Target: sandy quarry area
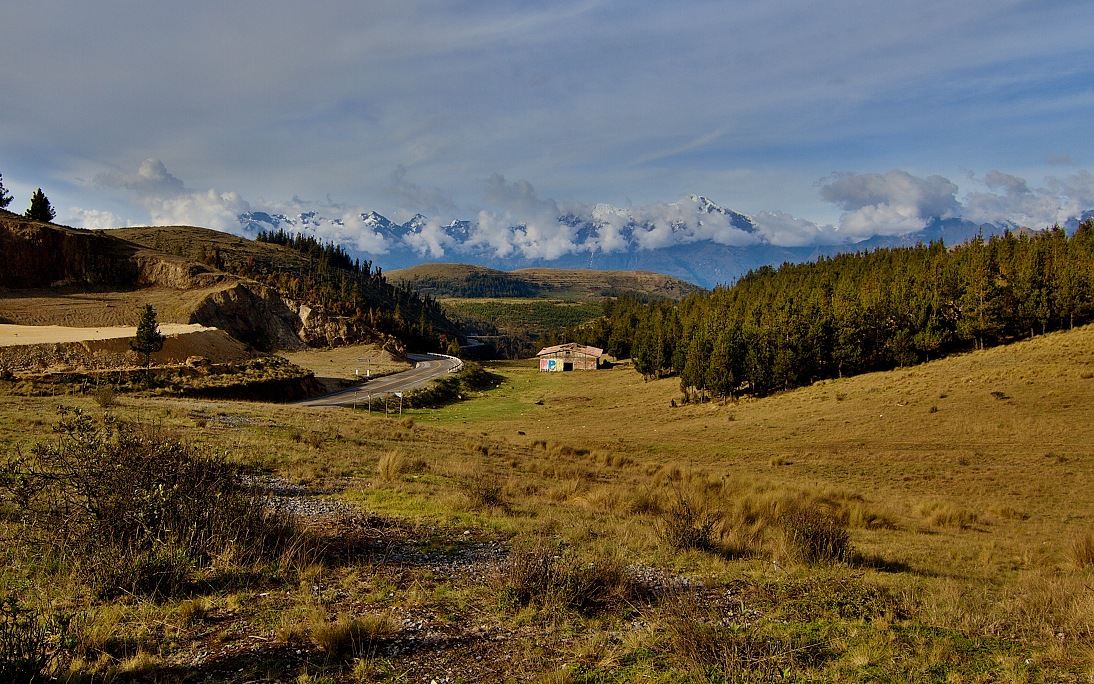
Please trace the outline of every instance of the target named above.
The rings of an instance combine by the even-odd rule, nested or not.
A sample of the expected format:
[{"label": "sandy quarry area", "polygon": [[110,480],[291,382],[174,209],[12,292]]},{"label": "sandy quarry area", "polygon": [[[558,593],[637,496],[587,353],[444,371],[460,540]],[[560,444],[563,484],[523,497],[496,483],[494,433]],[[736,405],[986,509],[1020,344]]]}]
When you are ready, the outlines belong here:
[{"label": "sandy quarry area", "polygon": [[[0,326],[0,369],[15,373],[32,374],[80,369],[89,370],[108,370],[138,366],[143,362],[140,356],[129,347],[135,335],[136,328],[128,326],[76,327],[54,326],[31,326],[4,324]],[[155,364],[181,364],[196,356],[215,363],[237,362],[253,357],[253,352],[220,329],[196,324],[161,324],[158,330],[167,337],[163,349],[151,355]]]},{"label": "sandy quarry area", "polygon": [[[135,337],[136,328],[122,326],[112,327],[80,328],[57,326],[33,326],[0,324],[0,346],[18,346],[25,345],[90,341]],[[214,329],[198,324],[160,324],[159,329],[160,333],[166,335],[175,335],[205,331]]]}]

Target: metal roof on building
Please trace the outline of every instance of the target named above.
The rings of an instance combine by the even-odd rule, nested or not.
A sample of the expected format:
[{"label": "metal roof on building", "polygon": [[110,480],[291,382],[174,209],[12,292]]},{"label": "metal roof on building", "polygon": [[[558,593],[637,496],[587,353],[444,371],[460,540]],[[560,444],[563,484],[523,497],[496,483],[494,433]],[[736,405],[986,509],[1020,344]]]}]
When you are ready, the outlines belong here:
[{"label": "metal roof on building", "polygon": [[562,344],[546,347],[537,353],[537,356],[547,356],[553,354],[558,354],[567,352],[600,358],[604,354],[604,350],[599,348],[573,343]]}]

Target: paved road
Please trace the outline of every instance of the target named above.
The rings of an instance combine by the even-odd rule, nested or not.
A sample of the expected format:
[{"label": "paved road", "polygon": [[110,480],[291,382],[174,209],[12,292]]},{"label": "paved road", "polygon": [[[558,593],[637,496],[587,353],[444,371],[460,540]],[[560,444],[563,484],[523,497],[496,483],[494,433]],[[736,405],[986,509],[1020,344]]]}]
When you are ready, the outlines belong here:
[{"label": "paved road", "polygon": [[395,374],[373,379],[353,387],[320,397],[296,403],[306,406],[343,406],[352,405],[355,401],[364,402],[369,395],[376,398],[397,392],[406,392],[424,385],[448,372],[460,364],[458,359],[432,354],[408,354],[408,358],[416,363],[414,368]]}]

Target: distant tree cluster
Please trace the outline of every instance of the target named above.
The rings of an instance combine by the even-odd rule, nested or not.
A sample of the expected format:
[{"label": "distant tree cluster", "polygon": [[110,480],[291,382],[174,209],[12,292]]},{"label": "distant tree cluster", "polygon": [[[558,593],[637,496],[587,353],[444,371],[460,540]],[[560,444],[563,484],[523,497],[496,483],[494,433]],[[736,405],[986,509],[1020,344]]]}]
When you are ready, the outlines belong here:
[{"label": "distant tree cluster", "polygon": [[677,374],[683,390],[703,396],[731,397],[739,393],[762,395],[824,379],[915,364],[955,352],[989,346],[1094,321],[1094,220],[1087,220],[1069,237],[1059,226],[1044,232],[1009,233],[948,248],[941,243],[826,257],[814,263],[766,267],[750,272],[734,285],[687,298],[677,305],[621,299],[612,304],[604,320],[572,330],[573,339],[605,348],[609,353],[632,357],[637,370],[649,377]]},{"label": "distant tree cluster", "polygon": [[493,273],[473,272],[468,274],[461,280],[426,276],[412,282],[421,291],[431,293],[435,296],[465,298],[530,298],[539,295],[543,288],[539,286],[507,273]]},{"label": "distant tree cluster", "polygon": [[433,298],[421,295],[416,289],[401,284],[395,285],[388,282],[379,268],[373,269],[371,261],[353,260],[342,247],[331,242],[322,242],[311,236],[279,230],[261,231],[256,237],[257,241],[284,246],[306,255],[308,259],[307,266],[301,270],[291,271],[273,266],[263,266],[250,260],[246,263],[235,265],[238,272],[272,286],[289,298],[321,305],[331,314],[355,319],[380,332],[399,338],[411,349],[430,351],[445,351],[455,339],[456,328]]}]

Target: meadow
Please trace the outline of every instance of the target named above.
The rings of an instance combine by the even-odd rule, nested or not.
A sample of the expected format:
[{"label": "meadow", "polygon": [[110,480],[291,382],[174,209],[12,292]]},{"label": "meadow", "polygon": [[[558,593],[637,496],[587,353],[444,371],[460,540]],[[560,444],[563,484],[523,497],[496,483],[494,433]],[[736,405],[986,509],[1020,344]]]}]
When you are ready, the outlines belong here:
[{"label": "meadow", "polygon": [[199,453],[222,454],[292,520],[291,544],[271,543],[272,553],[245,553],[230,541],[176,565],[169,584],[91,583],[57,544],[31,545],[13,497],[3,501],[4,560],[0,592],[17,600],[18,610],[4,609],[5,624],[38,625],[50,675],[64,681],[653,681],[899,681],[903,682],[1090,681],[1094,676],[1094,362],[1094,328],[1087,327],[894,371],[827,381],[760,399],[685,404],[676,378],[647,381],[625,365],[593,373],[540,374],[530,361],[491,365],[501,384],[441,409],[408,411],[401,417],[258,403],[167,400],[135,395],[22,397],[0,394],[0,453],[10,460],[62,439],[53,429],[60,406],[81,408],[91,420],[134,421]]}]

